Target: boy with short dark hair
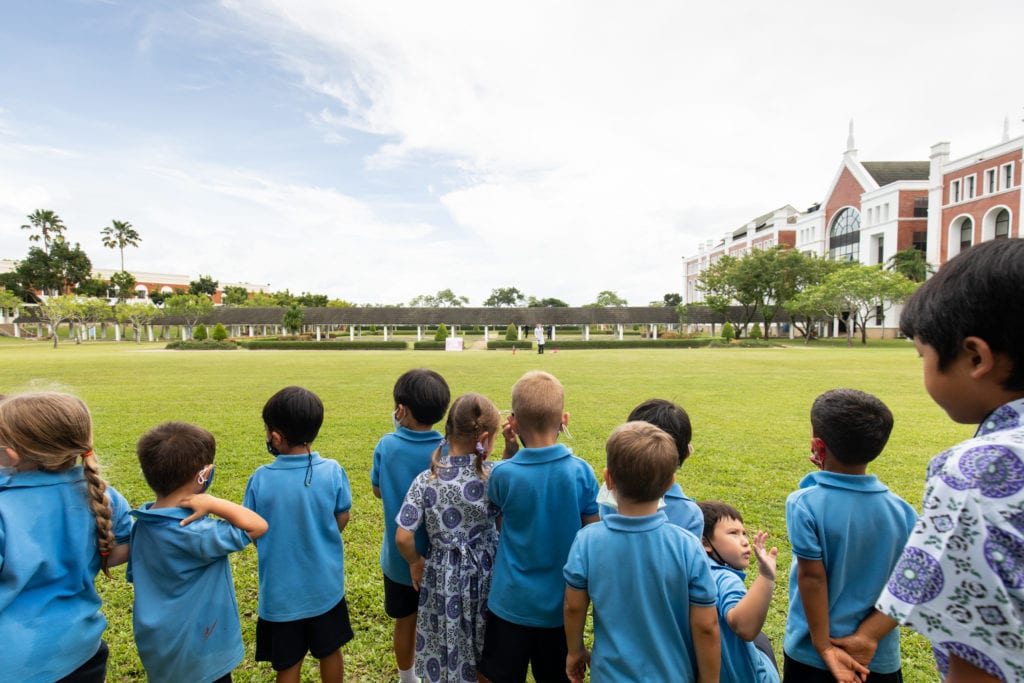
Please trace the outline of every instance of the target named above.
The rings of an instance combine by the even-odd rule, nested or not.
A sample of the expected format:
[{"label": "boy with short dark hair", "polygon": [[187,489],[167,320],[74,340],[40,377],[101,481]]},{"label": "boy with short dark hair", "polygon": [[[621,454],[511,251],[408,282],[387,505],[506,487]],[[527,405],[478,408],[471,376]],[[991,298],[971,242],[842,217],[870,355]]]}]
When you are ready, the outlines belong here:
[{"label": "boy with short dark hair", "polygon": [[[444,417],[450,401],[450,389],[442,376],[429,369],[412,369],[400,375],[393,388],[394,409],[391,418],[395,430],[381,437],[374,450],[370,477],[374,495],[382,500],[384,511],[384,534],[381,545],[380,564],[383,572],[385,613],[394,620],[393,647],[401,683],[415,683],[415,640],[419,595],[413,584],[409,566],[396,547],[395,538],[398,527],[396,519],[409,488],[416,476],[431,467],[431,456],[444,437],[432,427]],[[423,557],[429,547],[425,525],[415,532],[416,551]]]},{"label": "boy with short dark hair", "polygon": [[[607,441],[604,480],[617,497],[619,510],[578,532],[565,565],[564,621],[567,645],[566,674],[574,683],[582,683],[589,663],[594,681],[698,681],[702,683],[719,681],[720,647],[715,588],[708,561],[697,538],[670,523],[658,507],[658,502],[673,481],[677,463],[675,441],[663,431],[647,422],[629,422],[616,428]],[[584,626],[590,601],[594,610],[593,658],[584,646]]]},{"label": "boy with short dark hair", "polygon": [[562,569],[572,542],[581,527],[597,520],[597,480],[590,465],[556,440],[570,417],[564,410],[564,390],[560,382],[547,372],[533,371],[525,374],[514,385],[508,427],[524,444],[511,458],[495,464],[488,480],[488,498],[501,509],[503,521],[490,592],[483,653],[477,671],[485,679],[498,683],[526,681],[528,664],[537,682],[565,681],[566,645],[563,628],[562,596],[564,592]]},{"label": "boy with short dark hair", "polygon": [[[263,535],[269,527],[263,518],[242,506],[204,493],[213,481],[215,442],[213,434],[190,423],[167,422],[148,430],[137,443],[137,455],[145,479],[158,498],[131,513],[136,520],[132,528],[127,578],[134,584],[133,630],[138,651],[149,681],[175,683],[182,681],[227,681],[244,654],[237,603],[228,556]],[[220,521],[208,518],[209,512],[220,517]]]},{"label": "boy with short dark hair", "polygon": [[[702,544],[711,562],[711,571],[718,591],[717,608],[722,645],[721,683],[779,683],[779,674],[770,642],[762,631],[770,606],[775,581],[777,548],[766,549],[767,532],[756,532],[752,545],[747,537],[741,514],[733,506],[717,501],[706,501],[699,504],[705,522],[702,537]],[[758,563],[758,575],[748,592],[744,584],[745,574],[752,551]]]},{"label": "boy with short dark hair", "polygon": [[930,396],[957,423],[979,425],[974,436],[939,454],[928,465],[921,521],[909,538],[872,615],[862,625],[855,637],[836,641],[863,662],[871,657],[878,639],[901,623],[930,639],[944,683],[1007,682],[1024,680],[1021,652],[1024,645],[1024,325],[1024,240],[1012,239],[981,243],[952,258],[905,303],[900,322],[901,332],[912,339],[923,360],[924,385]]},{"label": "boy with short dark hair", "polygon": [[789,610],[784,639],[784,679],[787,683],[836,681],[833,672],[840,674],[840,681],[856,681],[870,670],[867,682],[888,683],[902,681],[898,632],[890,634],[866,669],[830,642],[830,636],[849,636],[872,610],[874,599],[882,589],[917,518],[911,507],[865,470],[885,447],[893,426],[893,416],[883,402],[871,395],[852,389],[835,389],[818,396],[811,409],[812,438],[811,443],[812,460],[823,470],[806,475],[786,502],[787,527],[794,557],[790,573]]},{"label": "boy with short dark hair", "polygon": [[352,497],[346,472],[336,461],[323,458],[310,448],[324,420],[323,404],[314,392],[293,385],[280,390],[269,399],[262,410],[267,450],[276,460],[255,470],[247,485],[243,504],[264,516],[272,527],[258,545],[259,600],[256,639],[256,661],[270,661],[279,683],[299,683],[302,662],[307,652],[318,658],[321,680],[334,682],[343,679],[344,663],[340,648],[353,637],[345,597],[344,552],[341,534],[349,520]]}]

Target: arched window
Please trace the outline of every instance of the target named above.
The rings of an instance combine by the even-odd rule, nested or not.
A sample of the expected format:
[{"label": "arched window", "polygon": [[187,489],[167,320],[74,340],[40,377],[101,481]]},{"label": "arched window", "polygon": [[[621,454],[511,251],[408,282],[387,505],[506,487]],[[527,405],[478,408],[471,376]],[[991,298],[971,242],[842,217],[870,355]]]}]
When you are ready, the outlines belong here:
[{"label": "arched window", "polygon": [[861,223],[860,214],[855,208],[847,207],[838,213],[833,222],[829,234],[829,259],[839,261],[859,261],[860,231]]},{"label": "arched window", "polygon": [[997,215],[995,221],[995,228],[994,239],[1007,239],[1009,236],[1009,226],[1010,218],[1009,211],[1005,209],[1001,209]]},{"label": "arched window", "polygon": [[972,246],[973,238],[973,221],[968,217],[963,219],[960,226],[960,235],[959,239],[960,243],[960,252]]}]

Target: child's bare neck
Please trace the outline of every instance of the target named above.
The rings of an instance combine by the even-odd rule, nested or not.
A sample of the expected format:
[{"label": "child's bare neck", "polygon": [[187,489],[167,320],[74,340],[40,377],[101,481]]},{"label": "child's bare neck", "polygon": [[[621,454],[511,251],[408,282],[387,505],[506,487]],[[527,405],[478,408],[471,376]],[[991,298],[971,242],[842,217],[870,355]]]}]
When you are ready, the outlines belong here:
[{"label": "child's bare neck", "polygon": [[433,424],[423,424],[409,417],[402,425],[405,428],[417,432],[425,432],[433,430],[434,426]]},{"label": "child's bare neck", "polygon": [[558,440],[558,431],[553,433],[549,431],[539,432],[533,432],[520,429],[520,437],[524,445],[529,448],[544,448],[552,446],[556,444]]},{"label": "child's bare neck", "polygon": [[835,473],[851,475],[865,475],[867,472],[867,463],[851,464],[847,464],[840,462],[834,458],[827,458],[822,468],[825,471]]},{"label": "child's bare neck", "polygon": [[151,507],[155,509],[160,508],[166,508],[179,507],[182,500],[195,493],[195,484],[192,482],[191,482],[163,496],[158,495],[155,501]]},{"label": "child's bare neck", "polygon": [[617,495],[617,512],[624,516],[635,517],[648,516],[654,514],[658,511],[658,500],[637,502]]},{"label": "child's bare neck", "polygon": [[307,453],[311,452],[311,444],[301,444],[303,445],[289,446],[280,452],[281,455],[307,455]]}]

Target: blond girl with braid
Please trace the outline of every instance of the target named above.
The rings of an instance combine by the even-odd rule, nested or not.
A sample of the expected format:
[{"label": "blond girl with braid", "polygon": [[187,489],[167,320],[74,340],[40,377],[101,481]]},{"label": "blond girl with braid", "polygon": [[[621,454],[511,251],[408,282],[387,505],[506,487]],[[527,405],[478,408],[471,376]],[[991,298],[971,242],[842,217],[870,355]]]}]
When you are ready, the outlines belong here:
[{"label": "blond girl with braid", "polygon": [[128,501],[100,478],[92,443],[92,429],[89,411],[81,399],[65,394],[48,392],[8,396],[0,400],[0,466],[7,470],[0,478],[0,643],[0,677],[24,683],[62,681],[77,683],[103,682],[108,650],[101,637],[106,624],[95,585],[97,572],[127,561],[131,525]]},{"label": "blond girl with braid", "polygon": [[[445,440],[433,453],[431,468],[416,477],[409,490],[397,518],[396,546],[409,564],[414,586],[419,592],[416,641],[416,675],[426,681],[477,681],[476,664],[483,644],[487,598],[490,590],[491,572],[498,541],[497,518],[500,513],[487,497],[487,481],[491,465],[485,461],[492,451],[500,420],[497,408],[484,396],[470,392],[452,402],[445,427]],[[424,524],[431,545],[425,558],[416,549],[415,531]]]}]

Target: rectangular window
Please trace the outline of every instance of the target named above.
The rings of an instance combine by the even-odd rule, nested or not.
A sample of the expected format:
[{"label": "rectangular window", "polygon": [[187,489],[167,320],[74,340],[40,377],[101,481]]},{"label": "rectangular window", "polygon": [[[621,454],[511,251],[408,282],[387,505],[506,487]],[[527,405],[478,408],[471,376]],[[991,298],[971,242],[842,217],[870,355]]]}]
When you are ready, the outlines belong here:
[{"label": "rectangular window", "polygon": [[889,214],[890,204],[886,203],[883,208],[883,220],[887,222],[889,219]]},{"label": "rectangular window", "polygon": [[984,191],[987,195],[997,191],[997,175],[996,168],[985,170],[984,179],[985,177],[984,186]]},{"label": "rectangular window", "polygon": [[1002,166],[1002,183],[1003,181],[1002,189],[1008,189],[1013,187],[1014,181],[1014,166],[1012,162]]},{"label": "rectangular window", "polygon": [[950,194],[949,201],[952,203],[956,203],[961,201],[961,180],[955,180],[951,182],[950,190]]},{"label": "rectangular window", "polygon": [[971,175],[966,177],[966,199],[974,199],[976,192],[976,175]]},{"label": "rectangular window", "polygon": [[884,318],[882,305],[877,305],[875,312],[875,324],[880,326],[883,325]]},{"label": "rectangular window", "polygon": [[912,247],[922,252],[927,252],[927,231],[914,231],[912,234]]},{"label": "rectangular window", "polygon": [[919,197],[914,199],[913,217],[918,218],[926,218],[928,215],[928,197]]},{"label": "rectangular window", "polygon": [[884,235],[878,235],[874,238],[876,259],[875,264],[884,264]]}]

